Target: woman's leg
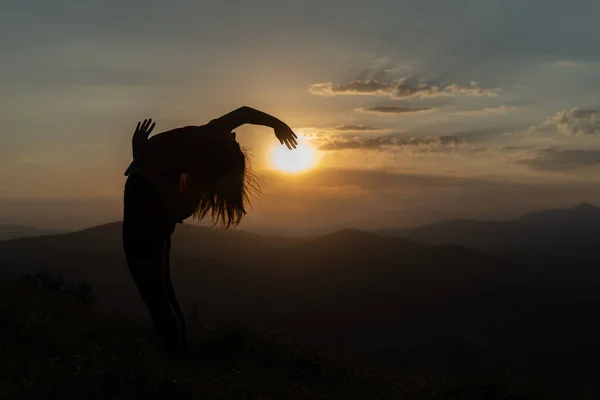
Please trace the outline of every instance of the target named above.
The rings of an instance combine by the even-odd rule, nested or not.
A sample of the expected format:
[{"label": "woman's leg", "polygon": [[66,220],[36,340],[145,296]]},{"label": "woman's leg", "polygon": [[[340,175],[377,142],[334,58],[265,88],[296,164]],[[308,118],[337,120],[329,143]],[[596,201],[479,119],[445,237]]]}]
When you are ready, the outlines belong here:
[{"label": "woman's leg", "polygon": [[170,258],[171,238],[170,235],[167,239],[165,249],[165,263],[164,276],[165,284],[169,301],[176,315],[180,325],[180,329],[182,333],[182,338],[184,345],[187,343],[186,326],[184,313],[183,313],[174,293],[174,289],[172,283],[170,275]]},{"label": "woman's leg", "polygon": [[149,310],[156,331],[163,346],[167,350],[176,352],[184,349],[185,334],[182,330],[183,324],[178,315],[181,311],[175,311],[180,307],[174,307],[172,288],[167,260],[169,255],[168,248],[171,234],[174,228],[174,223],[171,225],[166,211],[153,187],[140,176],[133,175],[128,178],[125,191],[125,203],[123,227],[123,242],[128,266],[137,288]]}]

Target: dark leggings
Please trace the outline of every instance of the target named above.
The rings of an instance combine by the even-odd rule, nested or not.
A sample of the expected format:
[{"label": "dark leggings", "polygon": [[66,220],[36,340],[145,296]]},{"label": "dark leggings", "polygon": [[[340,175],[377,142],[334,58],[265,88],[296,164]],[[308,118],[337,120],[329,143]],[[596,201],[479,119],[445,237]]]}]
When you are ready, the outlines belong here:
[{"label": "dark leggings", "polygon": [[186,344],[186,329],[184,316],[175,297],[170,275],[170,253],[171,235],[175,228],[175,222],[170,218],[166,208],[155,188],[141,176],[133,174],[128,177],[125,187],[124,202],[123,235],[123,243],[128,267],[142,298],[149,310],[157,334],[164,349],[171,352],[178,352],[184,349]]}]

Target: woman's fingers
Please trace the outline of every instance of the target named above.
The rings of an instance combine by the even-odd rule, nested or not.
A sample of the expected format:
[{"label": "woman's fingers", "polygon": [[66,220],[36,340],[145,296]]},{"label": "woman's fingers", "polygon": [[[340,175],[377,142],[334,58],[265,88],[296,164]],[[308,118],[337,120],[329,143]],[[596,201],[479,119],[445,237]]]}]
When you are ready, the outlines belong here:
[{"label": "woman's fingers", "polygon": [[286,138],[285,143],[290,150],[295,149],[296,147],[296,143],[289,138]]},{"label": "woman's fingers", "polygon": [[297,142],[295,138],[291,137],[289,138],[287,138],[287,142],[294,148],[296,148],[297,144]]},{"label": "woman's fingers", "polygon": [[152,123],[152,119],[146,119],[142,122],[138,122],[138,124],[136,128],[136,131],[145,132],[150,133],[154,128],[156,124],[157,123]]},{"label": "woman's fingers", "polygon": [[138,121],[135,131],[136,133],[138,132],[151,133],[154,128],[156,124],[155,121],[153,124],[152,119],[144,119],[144,121]]},{"label": "woman's fingers", "polygon": [[297,136],[291,129],[287,129],[283,131],[276,131],[275,133],[277,138],[280,142],[281,145],[285,145],[291,150],[296,148],[298,142],[297,141]]}]

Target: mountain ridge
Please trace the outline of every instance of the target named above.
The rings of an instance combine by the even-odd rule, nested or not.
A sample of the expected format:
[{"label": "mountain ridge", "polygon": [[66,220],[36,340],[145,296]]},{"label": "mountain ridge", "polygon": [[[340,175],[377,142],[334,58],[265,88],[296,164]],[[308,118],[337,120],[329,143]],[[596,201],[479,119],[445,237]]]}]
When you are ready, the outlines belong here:
[{"label": "mountain ridge", "polygon": [[0,240],[9,240],[15,238],[25,237],[29,237],[59,234],[67,231],[56,229],[47,229],[34,227],[26,225],[14,224],[0,224]]},{"label": "mountain ridge", "polygon": [[[600,207],[587,203],[581,203],[573,207],[560,209],[551,209],[528,213],[511,220],[496,221],[472,219],[445,220],[409,229],[390,229],[374,230],[350,228],[340,229],[325,234],[310,236],[266,235],[261,233],[239,229],[224,232],[214,228],[192,224],[178,224],[174,234],[174,246],[180,241],[187,247],[197,246],[199,241],[214,245],[217,250],[229,251],[238,247],[243,249],[247,257],[254,258],[253,249],[260,251],[266,250],[275,242],[279,243],[281,248],[300,243],[304,246],[317,246],[321,248],[337,248],[338,254],[346,251],[350,254],[359,248],[366,252],[371,245],[374,252],[388,249],[393,242],[399,249],[445,245],[461,246],[488,252],[500,252],[545,251],[552,252],[564,248],[581,249],[593,253],[595,248],[600,249]],[[67,235],[75,240],[75,248],[88,240],[96,241],[98,237],[109,238],[113,242],[120,241],[121,221],[115,221],[76,231],[46,234],[42,231],[32,228],[23,234],[3,239],[10,240]],[[594,252],[594,257],[600,257],[600,250]],[[228,240],[222,241],[225,236]]]},{"label": "mountain ridge", "polygon": [[520,251],[528,249],[548,249],[570,247],[591,247],[600,245],[600,207],[587,203],[582,203],[574,207],[563,209],[550,209],[525,214],[518,218],[511,220],[496,221],[469,219],[446,220],[413,228],[396,230],[390,229],[378,231],[384,235],[404,237],[428,245],[450,244],[461,245],[486,251]]}]

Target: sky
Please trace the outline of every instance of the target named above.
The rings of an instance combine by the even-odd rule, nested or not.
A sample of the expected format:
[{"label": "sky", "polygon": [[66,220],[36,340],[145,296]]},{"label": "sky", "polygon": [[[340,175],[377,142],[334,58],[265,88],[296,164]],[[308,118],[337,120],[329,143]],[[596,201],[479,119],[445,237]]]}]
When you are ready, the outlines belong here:
[{"label": "sky", "polygon": [[25,1],[0,3],[0,179],[0,222],[59,228],[80,228],[121,218],[124,171],[131,159],[131,135],[138,119],[154,118],[157,133],[185,125],[201,125],[244,104],[278,116],[299,133],[303,144],[315,149],[319,164],[307,172],[291,175],[275,170],[269,154],[278,143],[269,128],[244,126],[238,130],[238,141],[250,151],[263,191],[241,228],[268,231],[304,231],[350,227],[367,228],[408,227],[448,218],[504,219],[541,208],[573,206],[584,201],[600,204],[599,178],[600,166],[600,51],[599,2],[586,0],[424,1],[227,1],[66,1]]}]

